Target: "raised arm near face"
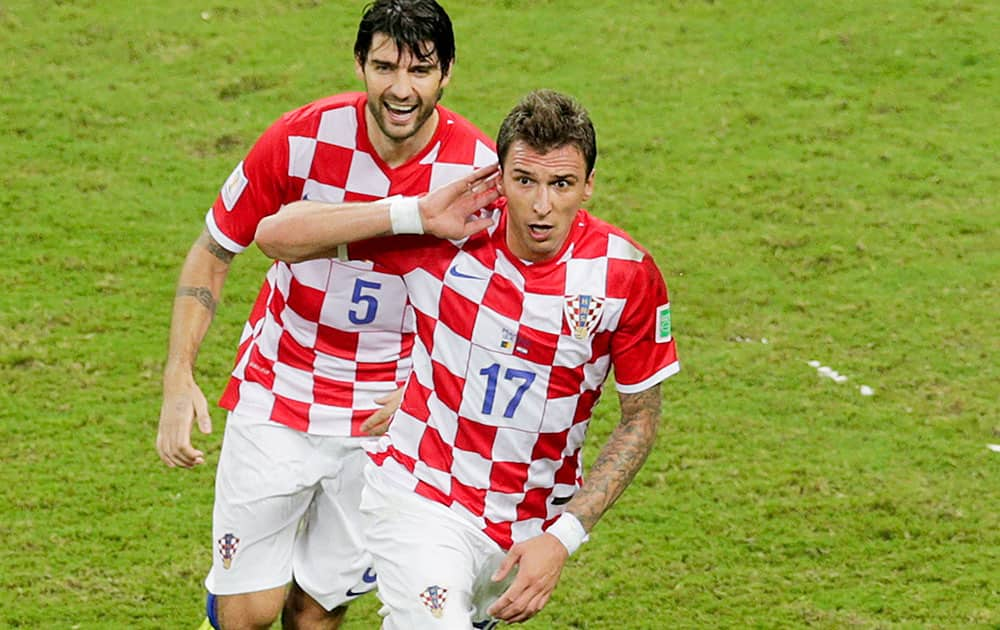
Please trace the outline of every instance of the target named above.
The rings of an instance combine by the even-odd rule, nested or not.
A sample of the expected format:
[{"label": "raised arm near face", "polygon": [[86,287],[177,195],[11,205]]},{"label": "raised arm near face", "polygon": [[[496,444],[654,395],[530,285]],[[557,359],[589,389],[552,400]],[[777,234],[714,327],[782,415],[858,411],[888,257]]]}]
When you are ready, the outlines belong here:
[{"label": "raised arm near face", "polygon": [[462,239],[491,225],[491,219],[475,217],[475,213],[495,201],[499,195],[496,186],[498,167],[494,165],[479,170],[416,199],[336,204],[308,200],[298,201],[284,206],[280,211],[261,220],[257,228],[254,240],[265,254],[273,258],[293,263],[311,259],[335,257],[338,246],[356,241],[402,233],[425,233],[441,238]]}]

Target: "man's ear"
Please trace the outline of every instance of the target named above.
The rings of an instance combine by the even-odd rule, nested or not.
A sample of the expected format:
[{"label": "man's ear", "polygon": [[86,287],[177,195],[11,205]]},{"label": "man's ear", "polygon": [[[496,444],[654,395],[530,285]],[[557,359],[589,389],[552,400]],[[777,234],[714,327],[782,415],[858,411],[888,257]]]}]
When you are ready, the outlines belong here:
[{"label": "man's ear", "polygon": [[357,78],[363,82],[365,81],[364,67],[359,57],[355,56],[355,71]]},{"label": "man's ear", "polygon": [[503,173],[502,166],[498,172],[498,178],[496,184],[497,189],[501,196],[504,196],[505,194],[503,190]]},{"label": "man's ear", "polygon": [[596,171],[596,167],[595,167],[587,178],[585,182],[584,193],[582,201],[585,202],[589,200],[593,193],[594,182]]},{"label": "man's ear", "polygon": [[443,72],[441,80],[440,87],[442,89],[447,86],[450,81],[454,68],[456,61],[454,58],[452,62],[448,68],[447,72]]}]

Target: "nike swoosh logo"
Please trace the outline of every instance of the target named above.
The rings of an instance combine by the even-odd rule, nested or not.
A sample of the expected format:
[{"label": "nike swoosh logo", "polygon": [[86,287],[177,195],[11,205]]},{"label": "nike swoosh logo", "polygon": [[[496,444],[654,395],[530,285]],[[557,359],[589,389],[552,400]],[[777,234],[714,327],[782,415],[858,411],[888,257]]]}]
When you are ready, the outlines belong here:
[{"label": "nike swoosh logo", "polygon": [[449,274],[455,277],[460,278],[479,280],[485,280],[486,278],[478,276],[472,275],[467,274],[459,271],[457,265],[450,267]]},{"label": "nike swoosh logo", "polygon": [[352,588],[346,591],[346,597],[356,597],[368,593],[375,589],[374,583],[375,584],[377,576],[372,567],[368,567],[365,571],[362,577],[363,584],[369,584],[373,585],[372,588],[356,591]]}]

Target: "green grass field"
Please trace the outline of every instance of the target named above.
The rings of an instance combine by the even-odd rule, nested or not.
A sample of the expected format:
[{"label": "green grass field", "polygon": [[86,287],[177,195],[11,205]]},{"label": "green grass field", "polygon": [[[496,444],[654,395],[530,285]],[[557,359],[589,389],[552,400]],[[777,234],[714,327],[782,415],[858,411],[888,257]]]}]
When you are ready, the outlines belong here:
[{"label": "green grass field", "polygon": [[[673,628],[1000,628],[1000,455],[986,446],[1000,442],[1000,203],[1000,132],[1000,4],[984,0],[710,1],[478,0],[445,2],[455,21],[460,57],[443,102],[493,134],[506,111],[530,88],[549,87],[572,93],[588,106],[597,124],[600,154],[592,212],[623,226],[652,251],[667,278],[683,370],[664,385],[665,417],[656,450],[635,482],[568,565],[551,604],[526,627],[630,630]],[[282,112],[329,93],[358,89],[350,53],[362,2],[166,2],[0,1],[0,238],[5,276],[0,306],[0,628],[193,628],[200,622],[210,549],[213,482],[224,416],[215,408],[215,433],[195,440],[210,453],[209,464],[191,472],[164,468],[153,450],[171,302],[180,265],[220,185],[265,127]],[[199,358],[198,380],[211,400],[222,391],[241,327],[268,261],[255,248],[236,260],[223,303]],[[592,426],[590,457],[618,418],[611,388]],[[376,602],[371,596],[353,609],[349,630],[377,627]],[[811,359],[849,376],[844,384],[818,376]]]}]

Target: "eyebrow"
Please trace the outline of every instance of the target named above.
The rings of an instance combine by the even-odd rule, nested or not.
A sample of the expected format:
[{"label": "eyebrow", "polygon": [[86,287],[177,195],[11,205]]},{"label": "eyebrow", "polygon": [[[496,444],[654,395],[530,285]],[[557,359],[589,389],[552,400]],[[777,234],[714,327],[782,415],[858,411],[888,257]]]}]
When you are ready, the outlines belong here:
[{"label": "eyebrow", "polygon": [[[574,182],[578,180],[577,174],[572,173],[567,174],[556,174],[551,177],[549,181],[556,181],[565,180]],[[524,175],[537,179],[536,173],[519,167],[512,168],[512,174],[515,176]]]},{"label": "eyebrow", "polygon": [[[412,56],[413,61],[407,67],[411,69],[431,68],[438,67],[439,63],[436,56],[430,59],[422,60],[414,56]],[[369,55],[369,61],[373,64],[394,67],[399,67],[399,57],[394,59],[380,58],[374,55]]]}]

